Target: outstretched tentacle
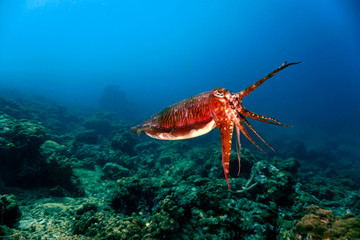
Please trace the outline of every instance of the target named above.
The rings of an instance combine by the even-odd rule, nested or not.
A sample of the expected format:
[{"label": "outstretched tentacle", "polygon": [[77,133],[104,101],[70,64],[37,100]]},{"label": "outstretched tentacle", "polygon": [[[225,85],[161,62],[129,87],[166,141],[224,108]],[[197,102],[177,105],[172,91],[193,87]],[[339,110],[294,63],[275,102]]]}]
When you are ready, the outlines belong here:
[{"label": "outstretched tentacle", "polygon": [[257,114],[246,109],[243,109],[243,110],[250,115],[248,116],[252,118],[253,117],[255,117],[260,118],[268,120],[271,120],[279,124],[281,124],[277,119],[270,117],[258,114]]},{"label": "outstretched tentacle", "polygon": [[282,70],[291,65],[292,65],[300,63],[301,62],[291,63],[287,64],[287,62],[284,62],[280,67],[273,71],[269,74],[252,85],[238,93],[237,92],[238,97],[242,99],[243,98],[245,97],[253,91],[263,83],[267,80],[275,75]]},{"label": "outstretched tentacle", "polygon": [[251,137],[248,132],[244,126],[243,122],[244,118],[240,116],[234,121],[236,126],[238,127],[248,140],[254,144],[258,149],[265,153],[265,151],[259,147]]},{"label": "outstretched tentacle", "polygon": [[[275,125],[287,127],[293,127],[293,126],[281,124],[277,119],[261,115],[254,113],[244,108],[242,114],[250,118],[260,121],[268,123]],[[270,120],[272,121],[267,121]],[[275,122],[270,122],[273,121]]]},{"label": "outstretched tentacle", "polygon": [[275,150],[261,137],[253,128],[248,121],[244,118],[244,121],[249,128],[256,134],[258,138],[262,140],[271,150],[275,152]]}]

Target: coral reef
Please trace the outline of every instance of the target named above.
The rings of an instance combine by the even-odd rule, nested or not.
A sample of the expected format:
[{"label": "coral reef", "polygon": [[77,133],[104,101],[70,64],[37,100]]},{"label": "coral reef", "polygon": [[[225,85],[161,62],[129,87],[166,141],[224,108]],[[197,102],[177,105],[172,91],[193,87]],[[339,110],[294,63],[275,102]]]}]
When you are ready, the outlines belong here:
[{"label": "coral reef", "polygon": [[41,163],[40,158],[40,146],[45,140],[45,129],[40,124],[30,121],[22,120],[18,120],[2,113],[0,116],[0,159],[1,170],[0,168],[1,177],[7,185],[16,185],[25,186],[29,184],[29,180],[37,171],[38,167]]},{"label": "coral reef", "polygon": [[67,158],[62,155],[63,147],[53,141],[45,141],[46,137],[45,129],[39,124],[31,121],[19,120],[13,118],[7,115],[0,115],[0,122],[1,126],[0,133],[0,162],[1,166],[0,173],[0,178],[7,186],[30,187],[47,186],[54,187],[58,185],[65,189],[72,194],[80,196],[82,191],[76,183],[76,179],[72,178],[72,170]]},{"label": "coral reef", "polygon": [[[243,239],[358,239],[360,234],[359,220],[360,210],[359,182],[351,174],[349,161],[345,161],[343,152],[330,153],[318,150],[308,150],[303,142],[295,139],[279,153],[264,154],[242,147],[241,172],[238,177],[238,161],[236,151],[231,152],[230,163],[230,180],[232,189],[228,192],[221,163],[221,152],[218,141],[213,142],[211,134],[202,138],[184,141],[158,141],[142,137],[135,139],[125,122],[115,115],[104,112],[96,113],[74,113],[66,108],[41,100],[7,100],[0,98],[0,195],[0,238],[9,239]],[[103,109],[112,108],[110,99],[103,98]]]}]

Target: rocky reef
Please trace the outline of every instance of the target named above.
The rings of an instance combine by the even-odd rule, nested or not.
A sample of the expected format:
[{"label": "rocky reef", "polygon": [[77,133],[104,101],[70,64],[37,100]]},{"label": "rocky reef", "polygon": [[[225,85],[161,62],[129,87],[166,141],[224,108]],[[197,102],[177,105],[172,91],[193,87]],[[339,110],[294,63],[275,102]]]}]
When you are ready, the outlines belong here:
[{"label": "rocky reef", "polygon": [[129,130],[130,124],[107,112],[89,113],[74,113],[64,107],[35,100],[8,100],[0,98],[0,228],[0,238],[7,239],[245,239],[360,239],[359,181],[351,175],[344,152],[330,153],[317,150],[307,150],[304,143],[298,140],[291,142],[277,154],[264,155],[260,151],[243,148],[241,159],[241,173],[237,177],[238,165],[236,151],[232,152],[230,162],[230,179],[231,191],[228,191],[221,163],[221,149],[219,141],[212,141],[212,136],[203,136],[204,140],[170,141],[159,141],[134,135]]},{"label": "rocky reef", "polygon": [[321,209],[317,206],[313,205],[305,208],[307,214],[296,224],[295,229],[295,235],[297,239],[303,239],[306,237],[310,237],[313,239],[360,239],[360,219],[355,217],[352,213],[346,213],[342,216],[335,217],[332,210]]}]

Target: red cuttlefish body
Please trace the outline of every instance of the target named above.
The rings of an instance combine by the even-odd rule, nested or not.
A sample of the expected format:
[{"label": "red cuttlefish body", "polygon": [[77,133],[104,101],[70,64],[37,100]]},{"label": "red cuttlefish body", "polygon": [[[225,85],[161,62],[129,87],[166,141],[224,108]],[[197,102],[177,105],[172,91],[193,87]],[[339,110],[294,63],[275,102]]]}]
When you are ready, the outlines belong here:
[{"label": "red cuttlefish body", "polygon": [[201,93],[170,106],[146,120],[140,124],[130,129],[138,135],[142,132],[153,138],[164,140],[177,140],[193,138],[208,133],[216,127],[220,129],[222,152],[222,162],[226,180],[230,191],[229,176],[229,164],[234,124],[236,129],[238,146],[237,150],[239,165],[239,175],[240,171],[240,131],[258,148],[263,151],[253,140],[246,129],[245,125],[250,129],[271,149],[274,150],[252,127],[245,117],[276,125],[290,127],[280,123],[277,119],[260,115],[247,110],[242,106],[242,99],[249,94],[268,79],[272,77],[277,73],[287,67],[299,63],[286,63],[252,85],[242,91],[237,93],[233,93],[224,88],[216,88],[211,91]]}]

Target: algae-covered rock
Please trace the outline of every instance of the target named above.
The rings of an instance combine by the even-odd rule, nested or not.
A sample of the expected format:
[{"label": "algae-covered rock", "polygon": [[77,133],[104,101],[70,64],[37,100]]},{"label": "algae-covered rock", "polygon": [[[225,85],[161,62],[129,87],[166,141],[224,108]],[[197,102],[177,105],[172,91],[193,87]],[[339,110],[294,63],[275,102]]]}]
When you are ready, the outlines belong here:
[{"label": "algae-covered rock", "polygon": [[161,145],[159,142],[153,140],[149,140],[149,141],[142,142],[135,145],[135,152],[139,155],[144,155],[153,154],[158,152]]},{"label": "algae-covered rock", "polygon": [[13,195],[0,195],[0,225],[4,225],[11,226],[17,222],[21,216],[21,212],[17,203],[16,197]]},{"label": "algae-covered rock", "polygon": [[115,190],[111,200],[111,205],[113,209],[124,214],[129,215],[133,213],[140,213],[145,214],[151,211],[151,209],[154,204],[155,189],[157,189],[159,183],[155,179],[151,178],[145,178],[139,179],[132,177],[125,177],[118,180],[117,183],[118,188]]},{"label": "algae-covered rock", "polygon": [[4,181],[6,185],[21,185],[29,181],[24,179],[31,178],[37,171],[42,161],[40,157],[40,146],[44,141],[46,136],[44,128],[39,123],[23,120],[17,120],[6,115],[0,115],[0,166],[1,164],[0,172],[0,176]]},{"label": "algae-covered rock", "polygon": [[10,236],[12,232],[12,229],[5,225],[0,225],[0,238],[2,238],[2,236],[5,240],[5,236]]},{"label": "algae-covered rock", "polygon": [[134,147],[136,142],[131,132],[123,130],[121,130],[113,137],[111,141],[111,145],[114,150],[121,150],[121,151],[130,155],[134,155]]},{"label": "algae-covered rock", "polygon": [[323,209],[317,206],[310,206],[306,208],[307,213],[296,225],[294,230],[296,238],[301,239],[301,238],[310,237],[313,239],[358,239],[360,238],[360,219],[355,217],[353,214],[347,213],[341,217],[334,217],[333,211],[328,209]]},{"label": "algae-covered rock", "polygon": [[61,145],[54,141],[48,140],[47,140],[40,146],[41,154],[46,157],[48,157],[52,155],[61,154],[65,152],[66,147],[63,145]]},{"label": "algae-covered rock", "polygon": [[100,222],[100,220],[98,216],[96,216],[97,210],[97,206],[94,204],[86,203],[88,204],[85,204],[80,208],[76,211],[75,218],[72,228],[74,234],[81,234],[87,236],[94,236],[98,233],[100,225],[99,227],[97,226]]},{"label": "algae-covered rock", "polygon": [[7,186],[28,187],[36,187],[43,186],[54,187],[58,185],[66,189],[72,195],[80,196],[82,192],[72,175],[72,169],[68,159],[64,154],[66,150],[65,147],[53,141],[45,141],[46,136],[45,130],[39,123],[23,120],[17,120],[6,115],[0,115],[0,166],[0,177]]},{"label": "algae-covered rock", "polygon": [[27,118],[31,116],[31,111],[30,111],[21,105],[21,104],[14,100],[6,99],[0,97],[0,114],[6,114],[9,116],[20,119],[23,118]]},{"label": "algae-covered rock", "polygon": [[20,121],[3,114],[4,115],[0,115],[0,135],[4,144],[0,145],[0,156],[2,160],[6,160],[6,157],[11,157],[15,160],[19,161],[25,157],[30,158],[37,157],[38,153],[39,147],[45,140],[45,130],[39,123],[30,121],[22,120]]},{"label": "algae-covered rock", "polygon": [[106,163],[102,170],[103,170],[104,176],[104,177],[109,179],[116,180],[123,177],[127,177],[129,174],[129,169],[126,168],[118,164],[114,163]]}]

